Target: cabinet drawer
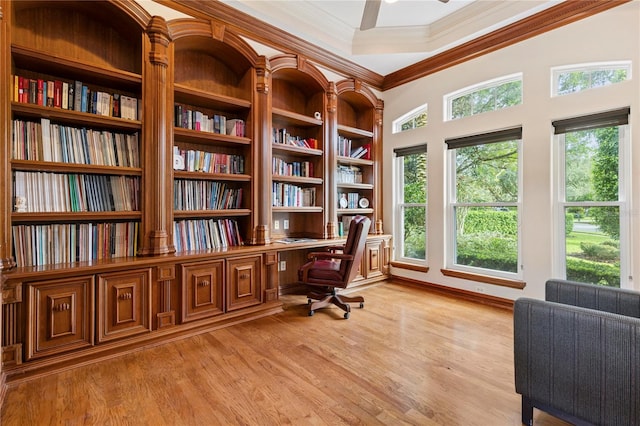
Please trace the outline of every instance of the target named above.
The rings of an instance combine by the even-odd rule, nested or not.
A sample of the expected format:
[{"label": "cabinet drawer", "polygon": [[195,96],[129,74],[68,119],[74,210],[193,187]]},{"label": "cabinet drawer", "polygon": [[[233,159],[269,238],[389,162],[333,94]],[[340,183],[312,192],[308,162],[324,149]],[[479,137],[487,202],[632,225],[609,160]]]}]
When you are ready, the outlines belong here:
[{"label": "cabinet drawer", "polygon": [[151,291],[151,268],[98,275],[98,342],[104,342],[123,337],[149,332],[151,328],[151,311],[150,307]]},{"label": "cabinet drawer", "polygon": [[94,341],[94,323],[93,319],[94,289],[94,276],[86,276],[70,279],[65,279],[31,283],[27,285],[27,296],[28,300],[27,315],[27,323],[26,356],[27,360],[92,346]]},{"label": "cabinet drawer", "polygon": [[220,314],[224,312],[223,298],[224,280],[224,260],[209,262],[204,262],[182,265],[182,311],[181,315],[182,322],[187,322]]},{"label": "cabinet drawer", "polygon": [[227,296],[227,310],[229,311],[249,306],[260,304],[262,300],[262,255],[229,259],[227,263],[228,291]]}]

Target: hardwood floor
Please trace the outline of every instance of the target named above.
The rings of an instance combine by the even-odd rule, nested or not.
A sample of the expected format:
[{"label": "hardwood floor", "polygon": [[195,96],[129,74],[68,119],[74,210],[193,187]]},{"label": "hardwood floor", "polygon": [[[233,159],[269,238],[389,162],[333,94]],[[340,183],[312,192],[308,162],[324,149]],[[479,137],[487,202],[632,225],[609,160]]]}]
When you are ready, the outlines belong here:
[{"label": "hardwood floor", "polygon": [[[366,301],[364,310],[354,309],[348,321],[337,308],[325,309],[308,318],[305,296],[284,296],[285,312],[269,317],[126,355],[116,359],[13,385],[7,393],[1,415],[2,425],[338,425],[520,425],[520,397],[514,392],[511,312],[449,297],[410,287],[388,283],[359,291]],[[535,426],[558,426],[566,423],[535,410]]]}]

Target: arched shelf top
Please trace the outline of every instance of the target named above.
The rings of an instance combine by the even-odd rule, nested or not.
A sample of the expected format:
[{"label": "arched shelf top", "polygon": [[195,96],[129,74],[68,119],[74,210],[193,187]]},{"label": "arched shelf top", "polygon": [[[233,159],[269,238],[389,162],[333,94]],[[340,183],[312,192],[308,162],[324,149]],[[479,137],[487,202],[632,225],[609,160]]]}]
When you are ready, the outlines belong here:
[{"label": "arched shelf top", "polygon": [[362,85],[362,83],[354,79],[347,79],[339,81],[335,84],[337,97],[359,108],[383,108],[383,101],[379,99],[369,87]]},{"label": "arched shelf top", "polygon": [[169,21],[168,28],[176,50],[183,50],[198,51],[216,58],[239,73],[244,73],[247,68],[261,66],[263,62],[255,50],[245,41],[237,35],[228,31],[224,25],[204,20],[183,18]]},{"label": "arched shelf top", "polygon": [[272,77],[287,81],[299,87],[307,93],[321,91],[325,92],[329,91],[330,83],[321,71],[311,63],[301,56],[292,54],[284,54],[271,57],[269,61]]}]

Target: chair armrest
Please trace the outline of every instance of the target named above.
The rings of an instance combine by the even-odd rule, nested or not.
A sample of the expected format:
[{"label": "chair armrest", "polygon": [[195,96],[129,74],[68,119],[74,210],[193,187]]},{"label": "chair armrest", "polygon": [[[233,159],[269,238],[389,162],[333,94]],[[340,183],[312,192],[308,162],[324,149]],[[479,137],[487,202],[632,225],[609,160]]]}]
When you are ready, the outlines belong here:
[{"label": "chair armrest", "polygon": [[570,305],[577,306],[634,317],[640,319],[640,292],[610,287],[588,284],[565,280],[551,279],[546,282],[545,295],[545,300]]},{"label": "chair armrest", "polygon": [[308,259],[326,259],[347,260],[351,260],[355,257],[350,254],[337,253],[331,252],[312,252],[308,254]]},{"label": "chair armrest", "polygon": [[329,251],[335,252],[336,251],[343,251],[344,249],[344,245],[335,245],[333,246],[328,246],[327,249]]},{"label": "chair armrest", "polygon": [[638,381],[640,377],[640,319],[575,306],[524,298],[520,298],[514,303],[514,355],[516,392],[538,403],[547,405],[560,411],[595,424],[607,425],[636,424],[640,419],[640,387]]}]

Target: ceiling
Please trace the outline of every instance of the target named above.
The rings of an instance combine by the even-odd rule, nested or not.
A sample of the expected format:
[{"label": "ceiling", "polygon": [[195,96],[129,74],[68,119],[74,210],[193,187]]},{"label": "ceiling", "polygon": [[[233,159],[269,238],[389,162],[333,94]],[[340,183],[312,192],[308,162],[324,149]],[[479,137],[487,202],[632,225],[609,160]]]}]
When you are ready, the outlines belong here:
[{"label": "ceiling", "polygon": [[366,0],[220,0],[225,4],[362,66],[381,75],[386,75],[543,10],[561,2],[557,0],[451,0],[445,3],[437,0],[398,0],[394,3],[381,2],[376,28],[364,31],[359,29]]}]

